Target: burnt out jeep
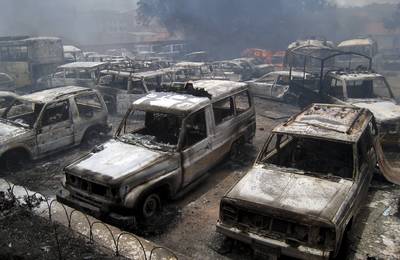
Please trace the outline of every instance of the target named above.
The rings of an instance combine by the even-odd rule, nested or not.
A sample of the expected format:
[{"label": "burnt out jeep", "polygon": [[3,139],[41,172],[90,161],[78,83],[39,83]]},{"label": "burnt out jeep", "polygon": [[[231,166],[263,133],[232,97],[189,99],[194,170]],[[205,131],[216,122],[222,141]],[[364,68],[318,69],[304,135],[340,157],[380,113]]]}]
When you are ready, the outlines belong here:
[{"label": "burnt out jeep", "polygon": [[251,141],[255,133],[255,109],[247,84],[229,81],[203,80],[187,84],[179,90],[175,88],[152,93],[134,102],[128,110],[117,131],[114,139],[98,147],[88,154],[65,168],[66,181],[57,196],[58,201],[109,221],[131,226],[153,220],[160,210],[162,200],[179,197],[206,177],[208,170],[217,164],[228,155],[236,153],[241,144]]},{"label": "burnt out jeep", "polygon": [[255,250],[272,257],[283,255],[304,259],[326,259],[337,256],[345,234],[350,228],[355,219],[358,209],[365,199],[377,161],[375,145],[378,140],[378,131],[372,114],[365,109],[346,106],[314,104],[303,112],[295,116],[285,123],[275,128],[259,155],[255,164],[249,172],[235,185],[228,192],[222,199],[220,205],[220,216],[217,225],[217,231],[229,237],[252,245]]},{"label": "burnt out jeep", "polygon": [[84,140],[90,145],[95,145],[91,142],[97,141],[101,134],[106,134],[111,130],[111,126],[107,122],[107,109],[103,100],[100,95],[96,91],[86,88],[70,86],[52,89],[21,96],[13,95],[0,110],[1,114],[0,119],[0,171],[18,170],[29,159],[38,159],[59,151],[79,144]]}]

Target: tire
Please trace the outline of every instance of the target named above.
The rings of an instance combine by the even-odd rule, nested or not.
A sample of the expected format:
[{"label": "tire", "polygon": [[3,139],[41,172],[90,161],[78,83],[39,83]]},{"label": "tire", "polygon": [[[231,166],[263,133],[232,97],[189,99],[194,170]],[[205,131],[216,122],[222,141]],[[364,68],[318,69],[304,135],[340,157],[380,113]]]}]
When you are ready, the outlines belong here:
[{"label": "tire", "polygon": [[294,96],[289,94],[290,95],[286,95],[283,100],[284,102],[284,103],[295,106],[299,106],[298,102],[298,98]]},{"label": "tire", "polygon": [[237,160],[241,153],[241,149],[243,145],[243,142],[241,137],[240,139],[236,140],[231,146],[231,148],[229,152],[229,159],[235,161],[233,160]]},{"label": "tire", "polygon": [[140,204],[138,209],[139,211],[139,216],[141,220],[145,222],[157,216],[158,216],[161,211],[162,207],[160,196],[156,193],[150,193],[149,195],[145,196]]},{"label": "tire", "polygon": [[14,172],[22,170],[27,164],[29,162],[29,158],[27,153],[17,150],[12,150],[5,153],[0,160],[0,167],[1,171],[8,172]]},{"label": "tire", "polygon": [[97,128],[91,128],[87,130],[84,136],[83,141],[84,146],[91,148],[101,143],[101,131]]}]

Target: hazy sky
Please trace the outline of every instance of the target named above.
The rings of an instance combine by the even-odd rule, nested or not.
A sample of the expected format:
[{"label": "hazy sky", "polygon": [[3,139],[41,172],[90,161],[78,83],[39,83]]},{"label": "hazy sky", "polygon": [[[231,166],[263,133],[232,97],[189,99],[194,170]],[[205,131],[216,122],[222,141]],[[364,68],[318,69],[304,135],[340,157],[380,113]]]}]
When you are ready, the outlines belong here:
[{"label": "hazy sky", "polygon": [[361,6],[366,4],[377,3],[400,3],[400,0],[332,0],[334,1],[340,5],[343,6]]}]

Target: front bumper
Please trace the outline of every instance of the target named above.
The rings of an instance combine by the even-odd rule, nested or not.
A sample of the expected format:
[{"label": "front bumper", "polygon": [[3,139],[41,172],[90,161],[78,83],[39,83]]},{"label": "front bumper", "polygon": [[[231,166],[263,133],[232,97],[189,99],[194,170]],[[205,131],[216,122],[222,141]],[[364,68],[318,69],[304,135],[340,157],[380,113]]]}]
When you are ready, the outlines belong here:
[{"label": "front bumper", "polygon": [[77,198],[71,195],[71,193],[67,189],[63,188],[56,194],[57,201],[62,203],[70,207],[78,210],[88,214],[96,218],[107,221],[120,226],[132,227],[136,226],[136,220],[135,216],[127,216],[116,213],[111,211],[110,207],[106,206],[102,207],[102,206],[93,205],[93,204]]},{"label": "front bumper", "polygon": [[317,259],[330,259],[331,252],[304,246],[293,247],[285,242],[267,237],[263,237],[253,233],[249,232],[244,232],[234,227],[229,227],[218,221],[216,227],[216,231],[226,236],[245,243],[250,245],[254,248],[258,248],[263,247],[270,250],[265,250],[268,252],[274,252],[279,255],[280,254],[291,257],[302,259],[308,259],[312,260]]}]

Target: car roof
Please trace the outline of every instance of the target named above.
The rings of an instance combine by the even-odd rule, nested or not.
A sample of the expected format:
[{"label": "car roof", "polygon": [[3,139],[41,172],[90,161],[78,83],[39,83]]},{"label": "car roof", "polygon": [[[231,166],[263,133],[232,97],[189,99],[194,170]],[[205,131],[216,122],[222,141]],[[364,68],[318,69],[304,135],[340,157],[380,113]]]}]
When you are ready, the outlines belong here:
[{"label": "car roof", "polygon": [[337,78],[339,78],[348,81],[364,79],[365,80],[372,80],[376,78],[379,78],[384,77],[380,74],[368,71],[359,71],[361,72],[355,71],[348,71],[350,72],[342,71],[335,71],[333,72],[329,72],[329,74]]},{"label": "car roof", "polygon": [[328,104],[314,104],[293,117],[286,122],[274,128],[273,132],[292,135],[322,139],[326,139],[334,141],[354,143],[358,141],[373,116],[368,110],[351,106],[336,105]]},{"label": "car roof", "polygon": [[201,80],[190,83],[196,91],[203,91],[209,96],[196,96],[190,93],[174,92],[156,92],[149,94],[142,98],[133,102],[134,109],[143,110],[148,110],[156,112],[167,112],[179,115],[185,115],[198,110],[210,103],[212,101],[220,99],[231,95],[246,89],[248,84],[223,80]]},{"label": "car roof", "polygon": [[369,38],[365,38],[363,39],[354,39],[346,40],[342,42],[338,45],[339,49],[340,47],[357,46],[366,46],[371,45],[375,42],[371,39]]},{"label": "car roof", "polygon": [[66,64],[65,64],[61,66],[57,67],[59,68],[64,69],[91,69],[99,67],[107,64],[107,62],[74,62]]},{"label": "car roof", "polygon": [[304,75],[309,76],[311,76],[311,74],[306,72],[296,71],[291,71],[293,72],[287,71],[274,71],[262,76],[264,77],[268,75],[278,75],[289,76],[290,74],[294,77],[304,78]]},{"label": "car roof", "polygon": [[75,86],[69,86],[65,87],[62,87],[49,89],[41,91],[36,92],[31,94],[20,96],[20,98],[26,100],[39,103],[46,103],[54,101],[58,99],[81,93],[94,91],[92,89],[83,87]]}]

